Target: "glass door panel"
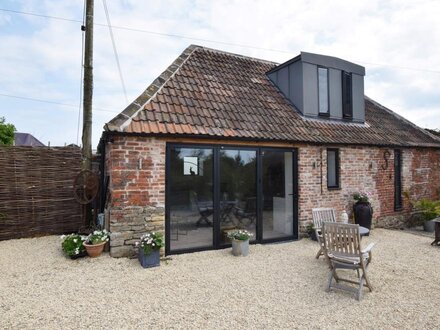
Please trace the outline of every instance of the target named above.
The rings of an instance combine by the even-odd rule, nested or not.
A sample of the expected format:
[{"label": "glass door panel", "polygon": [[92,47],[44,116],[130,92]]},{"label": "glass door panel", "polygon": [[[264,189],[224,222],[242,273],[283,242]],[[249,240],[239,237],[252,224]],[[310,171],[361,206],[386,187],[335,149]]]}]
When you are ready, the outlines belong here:
[{"label": "glass door panel", "polygon": [[220,233],[220,245],[230,243],[227,237],[228,232],[236,228],[245,229],[253,233],[253,239],[256,239],[256,220],[257,216],[256,211],[257,200],[256,171],[257,164],[256,159],[256,150],[227,150],[221,149],[219,154],[220,164],[220,194],[219,211]]},{"label": "glass door panel", "polygon": [[262,214],[263,240],[280,238],[293,236],[293,154],[291,151],[275,150],[263,150],[261,154],[262,156]]},{"label": "glass door panel", "polygon": [[169,168],[169,194],[168,194],[170,237],[169,236],[170,250],[172,251],[205,247],[211,247],[213,244],[213,215],[214,211],[213,194],[213,148],[200,148],[172,147],[170,151]]}]

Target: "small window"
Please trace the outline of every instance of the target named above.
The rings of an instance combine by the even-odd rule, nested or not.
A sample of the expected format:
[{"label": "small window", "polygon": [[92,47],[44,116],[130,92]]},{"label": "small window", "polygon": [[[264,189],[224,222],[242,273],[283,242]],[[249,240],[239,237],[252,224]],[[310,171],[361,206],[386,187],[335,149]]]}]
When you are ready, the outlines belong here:
[{"label": "small window", "polygon": [[318,92],[319,114],[321,115],[328,116],[329,114],[329,92],[328,73],[328,69],[326,68],[318,67]]},{"label": "small window", "polygon": [[339,150],[337,149],[327,149],[327,187],[330,188],[339,188]]},{"label": "small window", "polygon": [[352,89],[352,77],[351,73],[343,72],[342,73],[342,100],[343,114],[343,118],[350,119],[352,119],[353,115]]},{"label": "small window", "polygon": [[395,150],[394,151],[394,207],[395,211],[398,211],[402,209],[402,183],[401,176],[402,169],[401,150],[397,149]]}]

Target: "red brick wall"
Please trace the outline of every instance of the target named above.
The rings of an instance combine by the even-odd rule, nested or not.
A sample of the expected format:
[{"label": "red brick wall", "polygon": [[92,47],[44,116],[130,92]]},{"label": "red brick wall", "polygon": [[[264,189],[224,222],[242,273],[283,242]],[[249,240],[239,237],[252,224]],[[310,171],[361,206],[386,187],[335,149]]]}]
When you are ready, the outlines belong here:
[{"label": "red brick wall", "polygon": [[[374,210],[373,220],[376,226],[387,227],[394,227],[402,225],[410,210],[410,201],[403,197],[403,210],[394,212],[394,149],[371,147],[339,147],[340,165],[340,189],[332,190],[327,189],[327,180],[326,147],[307,145],[287,145],[287,147],[297,147],[299,152],[299,223],[302,230],[312,218],[311,209],[317,207],[334,207],[338,219],[344,209],[351,217],[353,201],[352,193],[359,190],[368,191],[372,194],[371,202]],[[147,230],[163,231],[165,224],[165,159],[166,141],[162,139],[139,137],[115,137],[112,143],[107,143],[106,154],[107,171],[110,178],[110,197],[107,210],[110,215],[110,228],[112,232],[111,255],[116,256],[132,255],[134,242]],[[434,198],[437,190],[440,186],[440,150],[426,149],[402,149],[402,191],[407,192],[412,200],[423,198]],[[382,168],[385,164],[384,153],[387,149],[390,153],[387,169]]]}]

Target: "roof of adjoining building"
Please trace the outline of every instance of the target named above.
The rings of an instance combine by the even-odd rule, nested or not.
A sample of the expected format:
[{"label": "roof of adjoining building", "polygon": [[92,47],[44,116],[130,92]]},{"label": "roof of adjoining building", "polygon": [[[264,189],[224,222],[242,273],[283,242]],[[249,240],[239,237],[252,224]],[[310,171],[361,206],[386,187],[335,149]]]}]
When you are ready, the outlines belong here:
[{"label": "roof of adjoining building", "polygon": [[132,103],[122,112],[105,125],[105,131],[139,134],[172,135],[199,137],[247,139],[258,140],[296,142],[336,144],[353,144],[387,146],[411,146],[440,147],[440,139],[431,134],[369,98],[365,96],[365,123],[353,123],[332,120],[305,118],[299,112],[267,78],[266,73],[277,65],[276,63],[197,46],[191,45]]},{"label": "roof of adjoining building", "polygon": [[15,134],[14,132],[14,145],[17,146],[25,146],[40,147],[45,146],[44,144],[32,135],[28,133],[20,133],[16,132]]}]

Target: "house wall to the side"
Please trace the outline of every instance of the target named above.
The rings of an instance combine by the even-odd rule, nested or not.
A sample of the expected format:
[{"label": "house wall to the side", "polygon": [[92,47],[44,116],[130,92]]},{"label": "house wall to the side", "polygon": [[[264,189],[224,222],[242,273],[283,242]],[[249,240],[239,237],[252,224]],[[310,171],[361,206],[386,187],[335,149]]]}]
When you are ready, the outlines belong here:
[{"label": "house wall to the side", "polygon": [[[351,216],[353,203],[352,195],[354,191],[369,191],[372,195],[371,201],[374,212],[373,217],[374,225],[380,227],[401,227],[411,211],[410,200],[417,200],[421,198],[434,198],[440,185],[440,150],[428,149],[402,149],[402,192],[411,198],[402,197],[403,207],[400,211],[394,211],[394,150],[390,148],[335,146],[324,146],[281,144],[277,143],[272,146],[298,148],[299,225],[302,232],[312,219],[311,209],[317,207],[333,207],[339,219],[343,209]],[[112,143],[106,144],[106,171],[110,178],[107,211],[111,234],[111,255],[115,257],[134,255],[134,244],[144,232],[152,230],[165,232],[165,174],[166,140],[154,138],[119,136],[115,136]],[[340,189],[327,189],[327,147],[339,148],[340,165]],[[219,141],[205,141],[193,139],[179,142],[215,144]],[[233,141],[233,145],[246,145],[259,146],[263,143],[241,142]]]}]

